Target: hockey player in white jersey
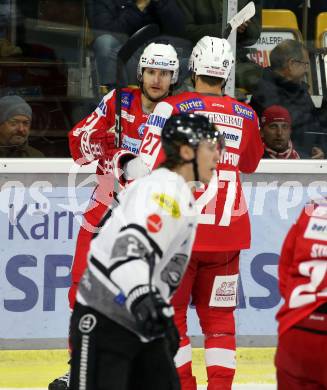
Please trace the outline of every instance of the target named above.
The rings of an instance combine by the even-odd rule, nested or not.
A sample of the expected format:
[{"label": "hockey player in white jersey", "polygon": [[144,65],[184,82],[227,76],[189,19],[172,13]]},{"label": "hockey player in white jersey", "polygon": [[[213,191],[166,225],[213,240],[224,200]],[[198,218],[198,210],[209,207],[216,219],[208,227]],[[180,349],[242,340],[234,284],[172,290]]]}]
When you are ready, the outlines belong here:
[{"label": "hockey player in white jersey", "polygon": [[170,299],[180,282],[188,262],[197,226],[197,215],[194,205],[194,199],[189,183],[199,179],[204,183],[209,183],[224,148],[219,133],[206,117],[189,114],[180,114],[171,117],[166,123],[162,132],[162,143],[166,158],[163,164],[150,175],[133,183],[119,195],[119,204],[108,212],[101,223],[102,227],[91,243],[88,259],[88,267],[81,280],[71,321],[72,365],[70,389],[75,390],[179,390],[180,386],[173,358],[178,348],[179,336],[172,320],[173,312]]}]

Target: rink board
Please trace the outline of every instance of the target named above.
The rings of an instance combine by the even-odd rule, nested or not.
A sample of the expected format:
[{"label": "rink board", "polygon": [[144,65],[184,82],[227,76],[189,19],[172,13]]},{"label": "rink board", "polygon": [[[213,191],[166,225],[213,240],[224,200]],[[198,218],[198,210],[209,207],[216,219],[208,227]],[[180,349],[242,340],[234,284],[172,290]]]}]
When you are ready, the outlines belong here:
[{"label": "rink board", "polygon": [[[0,259],[0,315],[2,322],[0,329],[0,349],[37,348],[65,348],[69,317],[67,294],[70,278],[69,274],[82,212],[85,208],[92,193],[94,182],[94,175],[87,173],[73,172],[25,173],[6,172],[2,165],[4,174],[1,178],[0,207]],[[276,336],[276,326],[275,315],[281,304],[278,288],[277,271],[278,258],[284,236],[308,199],[327,193],[327,186],[323,169],[314,169],[314,173],[301,174],[295,173],[280,174],[263,172],[243,177],[243,187],[251,215],[252,229],[252,246],[250,250],[243,251],[241,257],[241,279],[239,284],[238,307],[236,313],[238,344],[245,346],[250,345],[271,346],[275,344]],[[189,334],[193,337],[194,345],[199,345],[197,337],[201,334],[195,311],[190,307],[189,324]]]}]

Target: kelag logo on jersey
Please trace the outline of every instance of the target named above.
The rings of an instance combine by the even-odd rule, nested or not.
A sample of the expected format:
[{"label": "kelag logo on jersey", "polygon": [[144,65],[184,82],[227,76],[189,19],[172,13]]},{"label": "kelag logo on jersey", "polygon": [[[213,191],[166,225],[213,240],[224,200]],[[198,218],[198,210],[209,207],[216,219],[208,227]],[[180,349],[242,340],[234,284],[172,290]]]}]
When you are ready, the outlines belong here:
[{"label": "kelag logo on jersey", "polygon": [[177,104],[177,109],[178,107],[179,111],[184,113],[187,112],[197,110],[204,110],[205,106],[204,107],[204,103],[201,99],[197,98],[194,98],[196,99],[191,99]]},{"label": "kelag logo on jersey", "polygon": [[131,93],[127,92],[122,92],[121,97],[121,103],[122,107],[127,108],[129,109],[131,105],[132,101],[134,97]]},{"label": "kelag logo on jersey", "polygon": [[247,119],[253,120],[254,118],[254,111],[249,108],[239,104],[235,104],[235,103],[231,106],[233,107],[233,111],[237,114]]},{"label": "kelag logo on jersey", "polygon": [[142,124],[138,127],[137,131],[140,137],[143,138],[144,134],[144,130],[146,125],[144,123]]}]

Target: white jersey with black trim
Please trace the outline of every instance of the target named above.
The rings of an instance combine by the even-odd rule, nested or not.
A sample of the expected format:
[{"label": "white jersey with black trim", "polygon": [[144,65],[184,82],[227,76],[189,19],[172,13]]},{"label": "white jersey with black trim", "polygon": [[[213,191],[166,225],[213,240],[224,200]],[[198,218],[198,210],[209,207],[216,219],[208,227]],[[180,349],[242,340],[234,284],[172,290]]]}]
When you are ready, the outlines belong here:
[{"label": "white jersey with black trim", "polygon": [[194,197],[183,177],[165,168],[161,168],[154,171],[148,176],[134,182],[119,195],[119,204],[108,212],[103,221],[104,223],[97,236],[92,240],[88,257],[88,266],[81,280],[77,296],[77,300],[80,304],[89,306],[128,329],[139,335],[142,340],[147,341],[138,333],[134,317],[130,311],[131,302],[136,298],[135,294],[149,291],[150,274],[152,274],[151,285],[159,291],[164,300],[169,301],[172,294],[179,285],[189,259],[195,235],[197,224],[197,218],[194,206]]}]

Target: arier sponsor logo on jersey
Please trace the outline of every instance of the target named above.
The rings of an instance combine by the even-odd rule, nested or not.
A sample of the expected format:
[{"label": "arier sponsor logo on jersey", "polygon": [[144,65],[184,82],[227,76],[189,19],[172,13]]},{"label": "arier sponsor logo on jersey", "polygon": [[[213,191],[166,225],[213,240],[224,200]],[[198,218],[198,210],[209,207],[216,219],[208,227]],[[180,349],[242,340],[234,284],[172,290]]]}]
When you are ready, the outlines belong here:
[{"label": "arier sponsor logo on jersey", "polygon": [[234,148],[239,149],[241,143],[242,137],[242,131],[241,131],[237,129],[224,126],[219,126],[219,130],[222,134],[224,137],[226,146]]},{"label": "arier sponsor logo on jersey", "polygon": [[125,135],[123,138],[122,143],[122,148],[130,151],[134,153],[138,154],[140,146],[142,141],[141,140],[130,137],[129,137]]},{"label": "arier sponsor logo on jersey", "polygon": [[170,215],[174,218],[178,219],[181,215],[180,207],[177,201],[172,197],[164,193],[155,193],[152,195],[152,199],[163,209]]},{"label": "arier sponsor logo on jersey", "polygon": [[204,103],[201,99],[197,98],[193,98],[195,99],[190,99],[177,104],[177,107],[180,112],[185,113],[190,111],[199,110],[204,110],[205,106],[204,107]]},{"label": "arier sponsor logo on jersey", "polygon": [[251,109],[247,107],[240,104],[237,104],[233,103],[232,105],[233,109],[233,113],[234,111],[236,114],[241,116],[247,119],[254,120],[254,111]]},{"label": "arier sponsor logo on jersey", "polygon": [[157,115],[151,114],[148,119],[147,122],[147,126],[152,126],[156,127],[163,128],[166,120],[166,118],[162,117]]},{"label": "arier sponsor logo on jersey", "polygon": [[243,128],[243,118],[239,117],[240,116],[226,114],[222,113],[205,111],[199,112],[195,112],[195,114],[200,114],[206,116],[209,120],[211,122],[218,125],[228,125],[240,128]]},{"label": "arier sponsor logo on jersey", "polygon": [[320,240],[327,241],[327,220],[312,217],[309,222],[304,234],[304,238]]}]

